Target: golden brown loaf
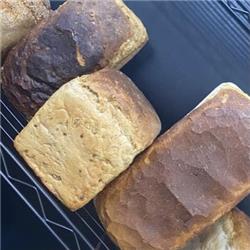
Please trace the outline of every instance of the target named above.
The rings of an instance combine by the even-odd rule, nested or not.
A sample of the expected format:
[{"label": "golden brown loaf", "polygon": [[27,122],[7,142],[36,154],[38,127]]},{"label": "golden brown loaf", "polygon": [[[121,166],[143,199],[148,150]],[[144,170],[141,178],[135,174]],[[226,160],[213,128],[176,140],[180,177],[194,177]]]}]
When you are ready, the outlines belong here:
[{"label": "golden brown loaf", "polygon": [[231,210],[238,202],[250,192],[250,98],[233,84],[224,84],[219,87],[195,109],[155,141],[152,146],[139,156],[128,170],[111,183],[97,198],[96,205],[101,220],[106,228],[108,233],[121,249],[126,250],[135,249],[142,250],[173,250],[185,246],[186,242],[198,234],[206,227],[210,225],[227,212]]},{"label": "golden brown loaf", "polygon": [[224,216],[211,226],[207,229],[200,235],[191,241],[183,250],[250,250],[250,218],[244,214],[244,213],[237,209],[233,209],[233,210]]},{"label": "golden brown loaf", "polygon": [[47,187],[52,192],[68,207],[72,210],[78,209],[89,201],[113,179],[128,167],[136,155],[150,145],[160,130],[160,121],[153,108],[143,95],[127,77],[119,71],[109,69],[105,69],[95,73],[74,79],[66,84],[56,91],[15,139],[15,146],[18,151]]},{"label": "golden brown loaf", "polygon": [[130,58],[134,56],[147,40],[147,33],[142,23],[131,10],[129,10],[122,0],[106,0],[102,1],[98,0],[69,0],[52,13],[49,18],[43,21],[38,25],[13,49],[9,53],[5,61],[3,69],[3,89],[8,98],[17,109],[30,119],[42,105],[61,85],[78,76],[91,73],[105,67],[119,68],[127,62]]},{"label": "golden brown loaf", "polygon": [[14,45],[24,36],[31,30],[31,28],[41,20],[49,16],[50,10],[49,12],[50,7],[49,0],[0,0],[0,16],[1,46],[1,53],[5,51]]}]

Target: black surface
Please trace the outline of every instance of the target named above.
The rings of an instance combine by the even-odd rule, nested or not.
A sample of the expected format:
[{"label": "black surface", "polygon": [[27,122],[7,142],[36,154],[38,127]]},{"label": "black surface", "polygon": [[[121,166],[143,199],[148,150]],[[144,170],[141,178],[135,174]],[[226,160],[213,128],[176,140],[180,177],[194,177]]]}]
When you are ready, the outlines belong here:
[{"label": "black surface", "polygon": [[42,224],[38,218],[31,211],[27,206],[17,195],[9,185],[2,179],[1,187],[2,197],[2,221],[1,219],[2,227],[2,249],[5,250],[64,250],[61,246]]},{"label": "black surface", "polygon": [[[128,4],[143,21],[149,33],[150,41],[147,45],[123,70],[126,74],[130,76],[151,102],[160,116],[164,130],[168,128],[192,109],[215,87],[222,82],[231,81],[239,85],[242,89],[250,94],[250,42],[249,23],[246,18],[237,16],[221,2],[211,2],[207,1],[197,2],[165,1],[139,2],[129,1]],[[39,249],[48,250],[61,249],[43,226],[15,194],[2,182],[2,202],[3,250],[35,250]],[[250,197],[239,206],[250,215]],[[245,1],[244,6],[249,6],[249,2]]]}]

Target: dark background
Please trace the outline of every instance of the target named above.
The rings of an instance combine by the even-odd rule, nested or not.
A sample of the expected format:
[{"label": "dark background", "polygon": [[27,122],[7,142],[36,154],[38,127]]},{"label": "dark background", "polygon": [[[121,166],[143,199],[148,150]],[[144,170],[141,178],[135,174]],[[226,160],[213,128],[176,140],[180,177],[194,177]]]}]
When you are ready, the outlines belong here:
[{"label": "dark background", "polygon": [[[212,90],[220,83],[228,81],[234,82],[250,95],[250,43],[249,20],[247,16],[238,12],[234,12],[221,1],[206,2],[156,1],[147,2],[141,1],[129,1],[127,3],[143,21],[149,33],[150,41],[140,53],[122,69],[137,85],[151,102],[160,116],[163,126],[163,132],[191,110]],[[58,250],[63,249],[37,218],[7,184],[2,179],[2,250]],[[250,216],[250,197],[240,205]],[[243,5],[238,7],[250,9],[250,1],[242,1]],[[53,5],[54,9],[59,4],[54,1]]]}]

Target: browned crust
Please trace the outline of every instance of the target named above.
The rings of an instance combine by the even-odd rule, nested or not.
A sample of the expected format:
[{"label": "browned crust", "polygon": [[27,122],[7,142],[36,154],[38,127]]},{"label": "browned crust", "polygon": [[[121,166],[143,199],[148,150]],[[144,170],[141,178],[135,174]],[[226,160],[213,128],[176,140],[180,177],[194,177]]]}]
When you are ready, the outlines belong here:
[{"label": "browned crust", "polygon": [[119,67],[145,43],[145,38],[136,40],[136,34],[144,34],[137,37],[145,37],[146,30],[141,23],[129,9],[119,0],[107,0],[103,1],[95,0],[77,0],[75,1],[67,1],[59,8],[45,21],[36,26],[29,35],[10,52],[4,65],[3,76],[3,87],[6,94],[15,107],[24,114],[27,118],[31,118],[41,105],[48,99],[51,94],[63,84],[71,79],[81,75],[90,73],[109,65],[113,67]]},{"label": "browned crust", "polygon": [[250,160],[249,156],[250,148],[250,98],[231,85],[222,85],[220,90],[213,96],[203,103],[155,141],[153,145],[140,156],[135,161],[131,168],[123,174],[99,195],[97,202],[97,209],[100,217],[108,232],[121,249],[141,249],[148,250],[157,249],[164,250],[169,249],[173,250],[183,246],[186,242],[199,233],[206,227],[214,222],[233,207],[250,192]]},{"label": "browned crust", "polygon": [[108,66],[111,67],[118,69],[122,68],[126,63],[130,60],[141,50],[148,40],[148,35],[146,29],[141,21],[123,2],[123,0],[115,0],[117,4],[121,9],[123,13],[128,19],[133,29],[131,29],[131,37],[126,41],[122,44],[121,49],[117,51],[114,53],[114,57],[109,61]]},{"label": "browned crust", "polygon": [[127,76],[120,71],[115,70],[106,68],[82,78],[83,84],[87,86],[95,93],[100,93],[109,100],[109,102],[118,107],[120,111],[126,115],[128,120],[132,122],[135,129],[136,139],[136,144],[145,144],[150,145],[153,141],[148,138],[155,138],[161,129],[161,123],[158,116],[150,103],[143,94]]},{"label": "browned crust", "polygon": [[246,250],[250,249],[250,219],[246,214],[242,212],[238,209],[234,209],[229,215],[231,216],[231,220],[233,221],[234,234],[232,236],[232,243],[233,247],[237,250]]},{"label": "browned crust", "polygon": [[234,209],[225,215],[213,224],[207,228],[199,235],[190,241],[182,250],[200,250],[204,249],[209,250],[225,250],[229,249],[236,250],[246,250],[250,249],[250,221],[249,217],[238,209],[234,207]]},{"label": "browned crust", "polygon": [[2,0],[0,3],[0,17],[1,21],[0,25],[1,37],[1,42],[0,46],[2,59],[2,63],[9,49],[12,47],[23,37],[41,20],[48,17],[50,12],[50,5],[49,0],[35,0],[37,1],[29,0]]}]

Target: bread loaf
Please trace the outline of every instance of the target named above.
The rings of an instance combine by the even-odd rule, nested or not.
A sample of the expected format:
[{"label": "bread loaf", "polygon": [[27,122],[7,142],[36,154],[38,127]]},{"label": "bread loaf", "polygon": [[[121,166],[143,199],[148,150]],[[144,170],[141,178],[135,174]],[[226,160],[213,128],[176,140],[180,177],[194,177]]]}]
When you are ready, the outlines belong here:
[{"label": "bread loaf", "polygon": [[60,7],[48,18],[35,27],[30,34],[9,53],[4,64],[3,75],[3,85],[4,91],[8,98],[20,112],[22,112],[27,118],[31,118],[35,113],[49,97],[56,90],[63,84],[76,77],[85,74],[90,73],[107,66],[113,68],[119,68],[125,63],[144,45],[147,40],[147,34],[143,25],[133,12],[128,9],[122,0],[76,0],[72,1],[67,1]]},{"label": "bread loaf", "polygon": [[43,105],[28,124],[15,139],[15,148],[48,188],[52,192],[71,210],[75,210],[81,207],[89,201],[113,179],[128,167],[136,155],[150,145],[160,130],[160,122],[157,115],[150,104],[143,95],[129,79],[119,71],[104,69],[95,73],[74,79],[63,86],[51,96],[49,100]]},{"label": "bread loaf", "polygon": [[174,250],[185,246],[188,241],[229,211],[244,197],[250,192],[250,98],[234,85],[229,83],[221,85],[195,109],[160,137],[144,152],[137,158],[129,169],[110,184],[97,198],[96,205],[100,218],[111,237],[121,249],[126,250],[135,249],[142,250]]},{"label": "bread loaf", "polygon": [[238,209],[234,209],[220,219],[214,224],[207,229],[200,235],[191,241],[183,250],[250,250],[250,221],[249,217],[239,210]]},{"label": "bread loaf", "polygon": [[31,28],[41,20],[48,17],[50,10],[49,12],[50,7],[49,0],[0,0],[0,15],[1,23],[0,21],[1,39],[1,54],[5,54],[8,49],[13,46],[24,36],[31,30]]}]

